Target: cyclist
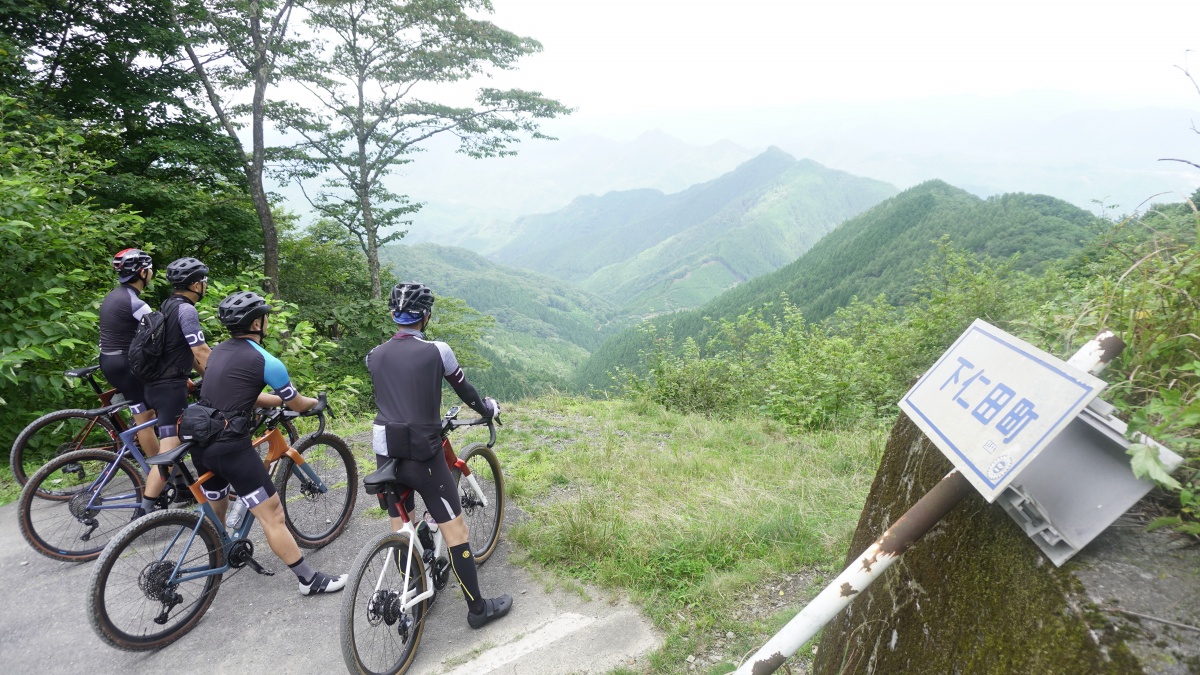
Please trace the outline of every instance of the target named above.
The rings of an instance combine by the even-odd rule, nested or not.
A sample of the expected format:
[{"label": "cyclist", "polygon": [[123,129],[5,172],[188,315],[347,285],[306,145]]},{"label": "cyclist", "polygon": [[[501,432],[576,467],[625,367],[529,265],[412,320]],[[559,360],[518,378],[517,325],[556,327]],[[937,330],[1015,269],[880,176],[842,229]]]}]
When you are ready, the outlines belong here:
[{"label": "cyclist", "polygon": [[[437,523],[447,543],[452,568],[468,604],[468,624],[474,629],[508,614],[513,600],[507,593],[497,598],[483,598],[479,588],[475,562],[471,555],[468,528],[462,516],[461,503],[441,449],[441,380],[446,379],[465,404],[487,419],[500,414],[499,406],[492,398],[481,398],[475,388],[468,382],[451,348],[444,342],[427,340],[423,332],[429,324],[434,297],[430,289],[421,283],[408,282],[397,284],[390,294],[389,307],[393,320],[400,328],[391,339],[373,349],[366,358],[379,411],[373,425],[373,446],[379,467],[391,458],[399,459],[395,474],[404,484],[420,493],[433,520]],[[396,498],[389,494],[386,501],[393,531],[404,525]],[[424,544],[432,545],[424,519],[417,521],[413,503],[404,504]]]},{"label": "cyclist", "polygon": [[[269,475],[252,444],[250,418],[255,407],[274,407],[283,404],[296,411],[308,411],[318,405],[318,400],[300,395],[292,384],[284,365],[260,345],[268,326],[270,307],[261,296],[249,291],[240,291],[227,296],[218,304],[218,319],[230,332],[231,338],[213,348],[207,362],[200,404],[222,411],[229,426],[216,441],[191,453],[194,466],[201,475],[211,470],[217,475],[201,485],[220,519],[225,519],[230,486],[263,526],[269,546],[296,575],[301,595],[341,591],[349,575],[332,576],[318,571],[306,562],[286,525],[283,507]],[[275,394],[263,393],[264,386],[270,386]]]},{"label": "cyclist", "polygon": [[[187,404],[188,378],[193,368],[202,375],[211,350],[206,341],[195,306],[205,295],[208,285],[208,267],[196,258],[186,257],[174,261],[166,267],[166,276],[175,291],[161,304],[160,311],[164,316],[166,335],[165,350],[155,378],[143,382],[145,398],[158,415],[157,429],[160,451],[166,452],[180,445],[176,423]],[[142,504],[134,513],[134,519],[154,510],[165,483],[160,471],[154,471],[148,478]]]},{"label": "cyclist", "polygon": [[[149,305],[140,298],[140,294],[149,284],[155,275],[151,255],[137,248],[127,248],[118,252],[113,259],[112,264],[121,284],[109,292],[101,303],[99,314],[100,350],[99,365],[104,376],[122,395],[127,402],[136,425],[156,419],[155,411],[147,409],[143,385],[128,369],[128,350],[142,317],[151,312]],[[148,428],[138,432],[139,443],[145,456],[152,456],[158,453],[158,442],[152,429]]]}]

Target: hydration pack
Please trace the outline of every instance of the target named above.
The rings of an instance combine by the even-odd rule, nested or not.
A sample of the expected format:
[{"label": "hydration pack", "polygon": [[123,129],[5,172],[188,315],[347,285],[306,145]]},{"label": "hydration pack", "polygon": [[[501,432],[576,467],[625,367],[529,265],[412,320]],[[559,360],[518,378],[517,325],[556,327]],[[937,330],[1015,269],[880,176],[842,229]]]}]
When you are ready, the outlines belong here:
[{"label": "hydration pack", "polygon": [[168,340],[172,330],[179,332],[176,304],[173,297],[163,304],[162,311],[151,312],[142,318],[130,345],[127,358],[130,372],[142,382],[151,382],[160,380],[185,378],[191,373],[190,360],[187,367],[181,369],[180,365],[167,358]]}]

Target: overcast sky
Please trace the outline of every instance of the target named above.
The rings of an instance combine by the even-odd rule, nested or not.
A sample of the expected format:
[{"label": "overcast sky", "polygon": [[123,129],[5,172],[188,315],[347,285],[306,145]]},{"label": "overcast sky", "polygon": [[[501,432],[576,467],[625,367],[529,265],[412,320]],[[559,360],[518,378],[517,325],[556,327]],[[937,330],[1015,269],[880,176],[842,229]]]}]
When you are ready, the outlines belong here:
[{"label": "overcast sky", "polygon": [[1002,97],[1031,90],[1020,105],[1036,106],[1039,98],[1067,107],[1075,105],[1198,107],[1200,96],[1176,66],[1188,66],[1200,76],[1200,46],[1200,3],[1195,0],[1143,0],[1137,2],[1038,0],[908,0],[867,0],[832,2],[749,0],[719,2],[664,0],[494,0],[494,23],[542,42],[545,52],[523,60],[518,71],[497,77],[494,84],[539,90],[579,109],[561,131],[593,130],[627,136],[658,126],[698,141],[724,137],[720,129],[746,110],[826,110],[932,97]]}]

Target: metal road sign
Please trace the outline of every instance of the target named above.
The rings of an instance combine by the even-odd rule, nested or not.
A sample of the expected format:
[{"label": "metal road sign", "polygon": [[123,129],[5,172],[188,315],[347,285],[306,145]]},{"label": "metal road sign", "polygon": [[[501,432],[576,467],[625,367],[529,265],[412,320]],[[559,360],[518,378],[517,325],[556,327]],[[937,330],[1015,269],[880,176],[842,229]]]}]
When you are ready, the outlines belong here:
[{"label": "metal road sign", "polygon": [[899,402],[900,407],[989,501],[993,502],[1005,488],[1053,438],[1075,418],[1105,386],[1104,382],[981,320],[976,320],[941,358],[920,379]]}]

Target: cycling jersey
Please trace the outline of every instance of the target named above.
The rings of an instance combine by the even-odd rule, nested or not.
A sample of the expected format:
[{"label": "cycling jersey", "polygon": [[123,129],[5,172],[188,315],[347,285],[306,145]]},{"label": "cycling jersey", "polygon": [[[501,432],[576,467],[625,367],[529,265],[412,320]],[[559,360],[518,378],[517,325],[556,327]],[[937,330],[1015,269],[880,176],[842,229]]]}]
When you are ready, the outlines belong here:
[{"label": "cycling jersey", "polygon": [[105,377],[130,404],[131,413],[138,414],[144,411],[145,396],[142,384],[129,370],[127,356],[128,349],[142,317],[151,312],[149,305],[139,298],[140,290],[129,284],[121,284],[109,292],[101,303],[99,315],[100,341],[100,368]]},{"label": "cycling jersey", "polygon": [[[283,364],[252,339],[235,337],[225,341],[213,348],[208,360],[202,390],[201,403],[232,415],[249,417],[264,386],[270,386],[284,401],[291,400],[297,393]],[[223,498],[231,484],[250,508],[277,493],[251,441],[251,430],[247,429],[242,435],[232,438],[225,437],[209,446],[191,451],[198,472],[213,471],[217,476],[201,485],[210,499]]]},{"label": "cycling jersey", "polygon": [[174,379],[186,380],[186,374],[191,372],[194,362],[192,348],[205,344],[205,339],[193,301],[185,296],[176,294],[169,297],[162,305],[160,309],[166,319],[167,334],[163,359],[174,366],[170,368],[163,367],[166,372],[184,373],[183,377]]},{"label": "cycling jersey", "polygon": [[[384,428],[388,423],[401,423],[422,427],[439,424],[441,417],[441,383],[444,378],[468,406],[484,417],[491,417],[492,413],[473,386],[468,382],[451,348],[444,342],[427,340],[421,331],[410,328],[401,328],[390,340],[374,348],[366,357],[366,363],[372,379],[376,401],[379,412],[374,421],[373,445],[376,455],[388,455]],[[440,439],[429,438],[428,442],[439,444],[428,449],[434,451],[440,446]]]},{"label": "cycling jersey", "polygon": [[149,305],[139,298],[140,290],[129,284],[121,284],[108,293],[101,304],[99,315],[100,337],[100,349],[102,354],[117,355],[126,354],[142,317],[151,312]]},{"label": "cycling jersey", "polygon": [[202,402],[206,405],[230,414],[249,417],[254,409],[257,398],[265,386],[269,386],[285,401],[291,400],[297,393],[282,362],[269,353],[256,342],[248,338],[235,337],[221,343],[213,349],[208,359],[202,390]]}]

